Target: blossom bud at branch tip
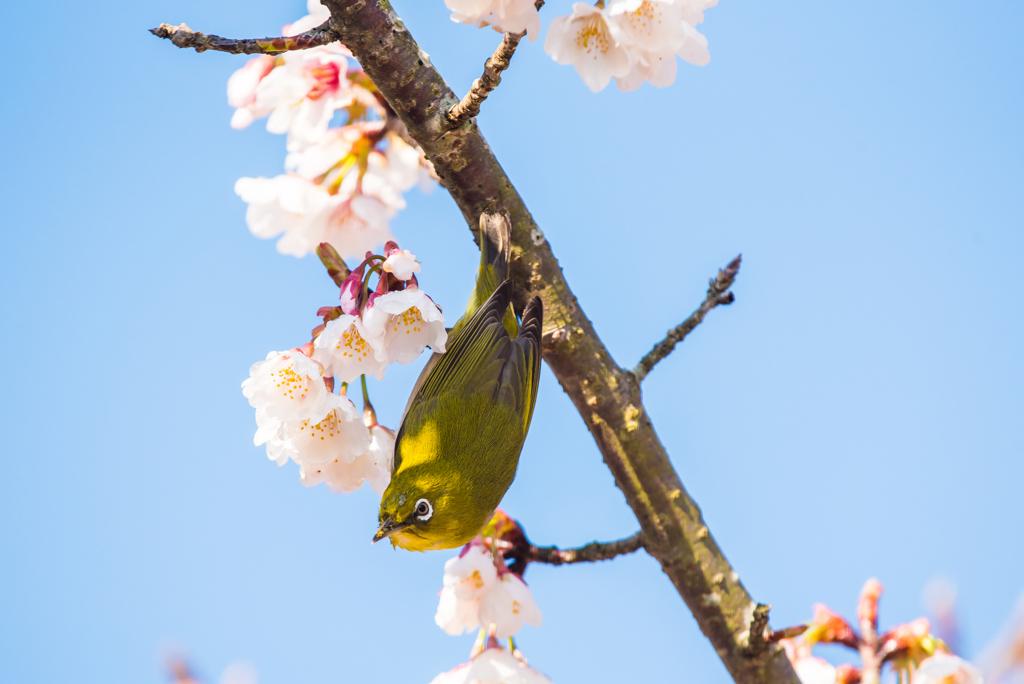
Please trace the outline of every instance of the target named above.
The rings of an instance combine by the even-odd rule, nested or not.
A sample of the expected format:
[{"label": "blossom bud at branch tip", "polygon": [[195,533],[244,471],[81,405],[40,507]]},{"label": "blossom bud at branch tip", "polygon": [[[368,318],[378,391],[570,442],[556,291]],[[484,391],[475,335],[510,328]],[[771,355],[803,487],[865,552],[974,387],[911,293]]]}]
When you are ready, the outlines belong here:
[{"label": "blossom bud at branch tip", "polygon": [[332,245],[326,242],[321,242],[316,249],[316,253],[327,270],[329,275],[340,288],[350,273],[350,269]]},{"label": "blossom bud at branch tip", "polygon": [[409,280],[413,277],[413,274],[421,271],[420,263],[416,261],[415,256],[408,250],[401,251],[396,246],[392,249],[385,252],[387,257],[382,266],[383,270],[392,274],[397,278],[404,281]]},{"label": "blossom bud at branch tip", "polygon": [[862,625],[868,623],[877,629],[878,619],[878,607],[879,599],[883,590],[882,584],[875,578],[871,578],[865,584],[861,591],[858,607],[858,619]]}]

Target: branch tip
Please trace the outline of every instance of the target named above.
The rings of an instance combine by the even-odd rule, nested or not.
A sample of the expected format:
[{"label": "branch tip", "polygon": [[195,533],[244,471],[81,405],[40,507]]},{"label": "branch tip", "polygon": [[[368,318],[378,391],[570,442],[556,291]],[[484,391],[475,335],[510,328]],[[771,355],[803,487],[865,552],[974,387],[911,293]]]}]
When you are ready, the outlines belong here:
[{"label": "branch tip", "polygon": [[176,26],[165,23],[149,31],[155,36],[169,40],[179,48],[192,48],[201,53],[210,50],[239,54],[269,54],[274,55],[290,51],[307,49],[329,44],[338,41],[338,35],[329,19],[321,25],[298,35],[257,39],[232,39],[194,31],[184,23]]},{"label": "branch tip", "polygon": [[[480,78],[476,79],[465,96],[445,114],[446,132],[456,129],[471,118],[478,115],[482,103],[501,82],[501,73],[508,68],[520,41],[527,34],[523,33],[505,33],[501,43],[490,58],[486,60],[483,73]],[[544,4],[544,0],[536,0],[535,7],[539,11]]]},{"label": "branch tip", "polygon": [[766,640],[770,643],[776,643],[784,639],[794,638],[801,635],[807,631],[810,625],[802,624],[775,631],[771,631]]},{"label": "branch tip", "polygon": [[647,354],[642,358],[633,371],[638,381],[642,381],[655,365],[669,355],[674,349],[696,326],[700,324],[709,311],[717,306],[732,304],[735,300],[735,296],[730,290],[738,274],[743,255],[739,255],[723,269],[719,270],[715,278],[711,278],[705,300],[683,323],[668,332],[664,340],[660,342]]},{"label": "branch tip", "polygon": [[593,562],[612,559],[618,556],[633,553],[644,547],[642,532],[639,531],[627,538],[611,542],[593,542],[582,547],[562,550],[556,547],[538,547],[531,545],[528,553],[529,561],[557,565],[585,562]]}]

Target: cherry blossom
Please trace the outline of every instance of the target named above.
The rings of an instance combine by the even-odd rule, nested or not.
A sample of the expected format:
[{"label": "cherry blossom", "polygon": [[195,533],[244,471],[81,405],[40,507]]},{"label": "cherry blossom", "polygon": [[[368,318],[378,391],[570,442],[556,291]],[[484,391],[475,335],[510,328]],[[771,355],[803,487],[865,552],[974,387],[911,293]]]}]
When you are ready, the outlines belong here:
[{"label": "cherry blossom", "polygon": [[481,27],[490,26],[501,33],[527,33],[529,40],[535,41],[540,28],[540,17],[534,0],[445,0],[445,4],[452,12],[451,19],[456,22]]},{"label": "cherry blossom", "polygon": [[445,571],[435,622],[448,634],[455,635],[481,627],[488,628],[496,638],[502,639],[520,632],[524,622],[539,628],[542,617],[529,589],[521,578],[503,568],[496,567],[493,557],[479,539],[464,549],[461,555],[446,562]]},{"label": "cherry blossom", "polygon": [[392,249],[383,263],[382,268],[385,272],[391,273],[400,280],[409,280],[413,274],[421,271],[420,264],[409,250],[400,250],[397,248]]},{"label": "cherry blossom", "polygon": [[273,351],[268,354],[265,360],[254,363],[250,369],[250,378],[242,383],[243,394],[257,411],[258,419],[261,414],[268,421],[278,421],[282,423],[312,419],[318,420],[328,413],[330,394],[324,384],[321,365],[298,351],[293,350],[283,352]]},{"label": "cherry blossom", "polygon": [[[341,180],[351,170],[357,146],[368,138],[368,134],[379,132],[380,126],[379,122],[362,122],[327,130],[311,144],[292,147],[285,159],[285,169],[311,181],[324,177],[321,182],[326,185],[339,184]],[[358,178],[358,168],[353,176]]]},{"label": "cherry blossom", "polygon": [[250,125],[257,115],[255,110],[256,94],[256,89],[262,79],[274,68],[275,62],[274,58],[268,55],[260,55],[251,59],[240,69],[235,72],[228,80],[227,91],[229,105],[236,108],[230,124],[233,129],[243,129]]},{"label": "cherry blossom", "polygon": [[368,470],[367,479],[372,489],[379,494],[383,494],[389,484],[393,468],[395,440],[395,432],[381,425],[374,425],[369,428],[371,439],[369,448],[365,457],[368,464]]},{"label": "cherry blossom", "polygon": [[375,353],[376,348],[382,346],[383,331],[379,329],[371,330],[360,315],[346,314],[327,323],[325,329],[314,340],[313,358],[323,365],[326,374],[342,382],[352,382],[365,373],[382,379],[387,364],[386,359]]},{"label": "cherry blossom", "polygon": [[529,589],[520,577],[510,572],[502,572],[498,582],[481,601],[479,616],[482,625],[493,625],[495,636],[499,639],[507,638],[519,632],[525,622],[534,627],[541,627],[542,615],[533,598]]},{"label": "cherry blossom", "polygon": [[464,550],[460,556],[450,559],[445,563],[442,589],[435,621],[449,635],[458,635],[481,626],[479,616],[481,601],[498,583],[497,571],[492,557],[486,548],[479,544],[472,544]]},{"label": "cherry blossom", "polygon": [[388,220],[394,211],[376,198],[340,190],[334,195],[322,186],[294,175],[283,175],[273,178],[241,178],[236,182],[235,191],[249,205],[246,215],[247,226],[254,235],[264,239],[282,235],[276,249],[283,254],[301,257],[313,251],[320,242],[328,242],[343,256],[360,255],[391,238]]},{"label": "cherry blossom", "polygon": [[285,26],[283,30],[283,35],[292,36],[306,32],[321,25],[330,18],[330,13],[328,9],[321,4],[320,0],[307,0],[307,15],[293,23]]},{"label": "cherry blossom", "polygon": [[432,680],[430,684],[551,684],[551,680],[539,672],[531,668],[523,661],[499,646],[491,646],[473,657],[471,661],[439,675]]},{"label": "cherry blossom", "polygon": [[278,436],[286,441],[283,448],[295,462],[310,464],[325,464],[339,459],[350,464],[356,457],[366,453],[369,449],[370,435],[353,403],[345,396],[328,394],[328,411],[320,418],[284,423]]},{"label": "cherry blossom", "polygon": [[626,37],[617,20],[611,16],[607,9],[595,7],[585,3],[578,2],[573,5],[572,15],[553,18],[545,44],[545,50],[558,64],[573,64],[585,83],[592,91],[597,92],[605,88],[613,77],[623,78],[630,72],[631,60],[625,43]]},{"label": "cherry blossom", "polygon": [[792,662],[793,667],[802,684],[835,684],[836,680],[836,668],[830,663],[820,658],[812,656],[808,656],[799,658]]},{"label": "cherry blossom", "polygon": [[372,336],[366,340],[374,347],[378,360],[390,363],[408,364],[416,360],[428,345],[435,352],[444,353],[447,336],[442,313],[430,298],[417,288],[408,288],[400,291],[383,294],[375,299],[364,315],[365,326]]},{"label": "cherry blossom", "polygon": [[646,80],[656,87],[664,87],[674,82],[677,71],[676,56],[701,67],[710,61],[706,38],[694,27],[703,20],[704,10],[717,4],[717,0],[610,0],[607,7],[592,7],[583,3],[574,3],[572,15],[553,20],[544,48],[559,64],[573,64],[589,88],[596,92],[603,89],[614,77],[619,88],[624,91],[635,90]]},{"label": "cherry blossom", "polygon": [[701,67],[710,61],[710,56],[707,52],[707,40],[686,21],[687,9],[681,0],[613,0],[609,6],[609,14],[615,18],[623,32],[631,64],[630,72],[626,76],[616,78],[617,87],[624,91],[636,90],[646,80],[656,87],[664,87],[673,84],[677,71],[676,55]]},{"label": "cherry blossom", "polygon": [[[237,101],[245,103],[245,114],[236,113],[238,120],[231,119],[235,128],[244,128],[256,119],[267,116],[266,129],[272,133],[289,133],[294,140],[311,142],[326,131],[334,112],[353,100],[347,77],[348,63],[346,51],[328,46],[323,46],[289,52],[273,59],[270,70],[258,79],[250,100],[247,96],[254,77],[268,64],[265,60],[252,68],[248,65],[234,75],[238,78],[232,94],[237,95]],[[252,71],[243,73],[247,68]]]},{"label": "cherry blossom", "polygon": [[953,655],[939,651],[922,661],[912,676],[911,684],[983,684],[984,680],[981,670],[969,662]]},{"label": "cherry blossom", "polygon": [[341,457],[333,459],[325,463],[312,463],[300,462],[300,482],[307,487],[313,487],[323,482],[333,493],[351,493],[361,488],[368,478],[369,472],[369,463],[365,456],[359,456],[349,461]]}]

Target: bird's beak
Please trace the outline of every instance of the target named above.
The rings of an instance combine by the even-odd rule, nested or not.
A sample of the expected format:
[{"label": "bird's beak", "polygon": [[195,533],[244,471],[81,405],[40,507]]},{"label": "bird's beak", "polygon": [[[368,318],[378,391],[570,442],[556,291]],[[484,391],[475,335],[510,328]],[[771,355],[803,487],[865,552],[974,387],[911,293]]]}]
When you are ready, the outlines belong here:
[{"label": "bird's beak", "polygon": [[396,522],[389,516],[382,521],[377,531],[372,540],[373,544],[400,531],[414,524],[410,521],[402,522]]}]

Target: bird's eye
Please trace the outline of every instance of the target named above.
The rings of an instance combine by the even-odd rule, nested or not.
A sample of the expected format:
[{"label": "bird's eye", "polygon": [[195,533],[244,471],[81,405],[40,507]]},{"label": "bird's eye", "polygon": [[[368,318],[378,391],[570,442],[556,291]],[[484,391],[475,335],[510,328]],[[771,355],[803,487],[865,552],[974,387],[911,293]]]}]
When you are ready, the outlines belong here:
[{"label": "bird's eye", "polygon": [[432,506],[427,499],[419,499],[416,504],[415,511],[418,520],[423,521],[429,520],[432,516],[433,511]]}]

